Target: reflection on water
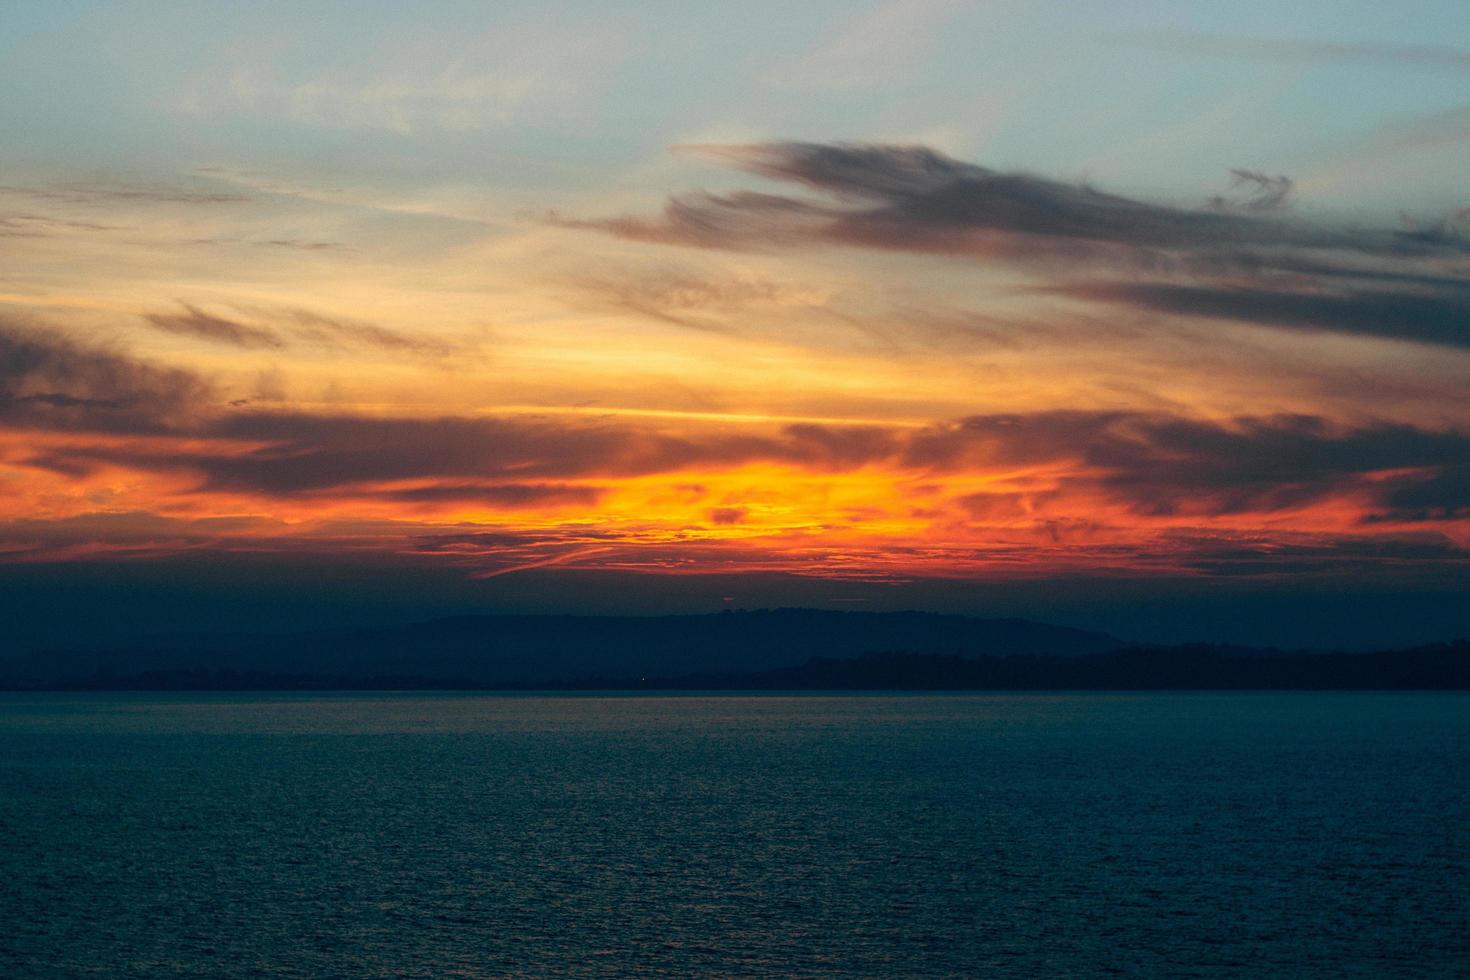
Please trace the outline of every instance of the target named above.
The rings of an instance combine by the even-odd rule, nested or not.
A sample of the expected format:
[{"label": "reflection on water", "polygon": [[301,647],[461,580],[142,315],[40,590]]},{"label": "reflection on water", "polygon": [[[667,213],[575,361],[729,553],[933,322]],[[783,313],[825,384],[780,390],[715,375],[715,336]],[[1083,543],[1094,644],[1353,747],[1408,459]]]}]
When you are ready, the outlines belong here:
[{"label": "reflection on water", "polygon": [[367,695],[0,695],[0,976],[200,976],[801,975],[1145,975],[1446,976],[1470,973],[1470,697],[1462,695],[1126,695],[844,697],[587,697]]}]

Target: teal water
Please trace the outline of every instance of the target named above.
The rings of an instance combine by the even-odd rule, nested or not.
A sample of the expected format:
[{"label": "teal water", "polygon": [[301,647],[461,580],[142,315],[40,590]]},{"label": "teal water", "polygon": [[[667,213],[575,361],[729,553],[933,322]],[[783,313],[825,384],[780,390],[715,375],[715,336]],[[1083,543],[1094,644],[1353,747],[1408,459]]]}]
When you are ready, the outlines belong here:
[{"label": "teal water", "polygon": [[0,695],[0,977],[239,977],[740,976],[1470,976],[1470,696],[1453,694],[1218,694],[786,697],[527,697],[378,695]]}]

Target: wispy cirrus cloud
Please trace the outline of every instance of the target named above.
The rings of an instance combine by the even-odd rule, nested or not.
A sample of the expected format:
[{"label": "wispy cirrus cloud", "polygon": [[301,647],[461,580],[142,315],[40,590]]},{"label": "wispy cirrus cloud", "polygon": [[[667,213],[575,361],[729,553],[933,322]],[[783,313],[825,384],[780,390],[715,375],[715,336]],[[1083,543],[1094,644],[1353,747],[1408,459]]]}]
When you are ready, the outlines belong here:
[{"label": "wispy cirrus cloud", "polygon": [[0,212],[0,237],[38,237],[64,231],[78,231],[85,232],[122,230],[123,226],[98,222],[71,219],[58,216],[23,212]]},{"label": "wispy cirrus cloud", "polygon": [[407,135],[422,129],[465,130],[507,124],[536,102],[566,91],[566,85],[543,67],[527,65],[519,69],[490,71],[455,63],[428,75],[406,72],[401,75],[355,79],[322,77],[300,82],[286,81],[266,71],[243,69],[232,75],[228,95],[238,109],[253,114],[282,117],[301,124],[339,128],[383,129]]},{"label": "wispy cirrus cloud", "polygon": [[122,203],[181,205],[226,205],[247,203],[252,197],[241,193],[179,184],[137,183],[122,181],[64,182],[24,185],[0,185],[0,196],[16,196],[54,204],[83,205]]},{"label": "wispy cirrus cloud", "polygon": [[711,275],[677,267],[652,270],[617,270],[616,274],[574,277],[569,283],[575,290],[574,299],[594,307],[631,313],[694,330],[721,333],[735,331],[734,320],[748,321],[753,315],[829,309],[832,301],[832,290],[786,278],[748,275]]},{"label": "wispy cirrus cloud", "polygon": [[302,239],[269,239],[253,243],[263,247],[281,248],[304,251],[318,251],[337,250],[347,248],[342,242]]},{"label": "wispy cirrus cloud", "polygon": [[329,347],[348,347],[369,348],[413,354],[435,356],[445,356],[456,351],[455,346],[440,338],[390,329],[368,321],[325,315],[298,307],[272,311],[258,311],[259,315],[268,318],[273,317],[285,323],[288,331],[302,341]]},{"label": "wispy cirrus cloud", "polygon": [[298,308],[248,310],[248,317],[230,317],[208,312],[195,305],[181,301],[182,312],[158,312],[143,314],[144,321],[154,328],[170,333],[246,349],[279,349],[294,345],[309,345],[333,349],[366,349],[441,357],[451,353],[455,348],[440,338],[407,334],[365,321],[329,316]]},{"label": "wispy cirrus cloud", "polygon": [[1351,157],[1363,163],[1390,156],[1461,143],[1470,140],[1470,104],[1465,104],[1422,115],[1388,120],[1373,129],[1352,152]]},{"label": "wispy cirrus cloud", "polygon": [[285,344],[283,338],[274,331],[210,314],[191,304],[182,303],[182,312],[145,314],[144,319],[155,328],[169,333],[197,338],[244,348],[282,348]]},{"label": "wispy cirrus cloud", "polygon": [[1369,41],[1335,41],[1294,38],[1173,32],[1156,32],[1128,36],[1125,40],[1130,43],[1188,54],[1238,60],[1292,64],[1334,64],[1352,67],[1373,66],[1428,69],[1470,73],[1470,49],[1445,45],[1403,45]]},{"label": "wispy cirrus cloud", "polygon": [[959,15],[980,6],[972,0],[882,0],[856,16],[842,18],[840,27],[779,76],[781,84],[821,89],[850,89],[893,80],[894,76],[913,68],[919,63],[943,26]]},{"label": "wispy cirrus cloud", "polygon": [[563,21],[536,17],[500,25],[494,31],[410,31],[389,50],[370,60],[350,58],[329,66],[310,59],[274,58],[269,51],[249,57],[199,80],[184,97],[173,99],[173,108],[189,116],[229,113],[317,128],[376,130],[404,135],[497,130],[565,112],[585,90],[590,78],[625,54],[632,43],[625,26],[610,19],[580,19],[573,30]]}]

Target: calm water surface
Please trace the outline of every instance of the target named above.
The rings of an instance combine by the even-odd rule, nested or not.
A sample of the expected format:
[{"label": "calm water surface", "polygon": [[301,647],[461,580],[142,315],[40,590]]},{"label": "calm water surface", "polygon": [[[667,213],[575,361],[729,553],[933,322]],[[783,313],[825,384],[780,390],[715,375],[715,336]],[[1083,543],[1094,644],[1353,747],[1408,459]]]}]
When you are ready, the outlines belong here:
[{"label": "calm water surface", "polygon": [[628,975],[937,976],[1470,976],[1470,695],[1120,695],[664,697],[0,695],[0,977],[432,977]]}]

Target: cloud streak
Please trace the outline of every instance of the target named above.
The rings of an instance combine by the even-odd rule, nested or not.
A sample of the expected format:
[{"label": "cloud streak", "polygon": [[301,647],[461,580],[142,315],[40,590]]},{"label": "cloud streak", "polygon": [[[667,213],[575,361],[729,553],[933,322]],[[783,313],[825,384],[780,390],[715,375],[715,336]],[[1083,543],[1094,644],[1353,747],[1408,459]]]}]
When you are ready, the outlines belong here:
[{"label": "cloud streak", "polygon": [[[118,352],[92,348],[9,325],[0,332],[0,425],[98,437],[33,449],[20,461],[49,472],[79,476],[104,465],[146,472],[194,474],[198,494],[246,494],[265,499],[348,493],[401,502],[477,501],[496,506],[573,505],[594,509],[612,483],[645,477],[773,465],[819,475],[876,472],[897,483],[999,473],[1034,474],[967,497],[971,513],[1074,497],[1079,508],[1100,501],[1142,518],[1185,514],[1208,518],[1298,510],[1335,498],[1352,498],[1360,522],[1459,520],[1470,515],[1470,433],[1382,422],[1351,426],[1310,415],[1201,419],[1175,413],[1071,410],[981,415],[920,428],[802,423],[734,430],[715,425],[679,427],[567,416],[375,417],[226,409],[209,383],[189,372],[152,366]],[[709,501],[709,513],[746,515],[749,501]],[[161,436],[148,445],[119,445],[104,436]]]},{"label": "cloud streak", "polygon": [[192,304],[181,301],[182,312],[142,314],[144,321],[156,329],[173,334],[244,349],[278,349],[301,344],[332,349],[368,349],[428,356],[446,356],[454,351],[453,346],[437,338],[409,335],[368,322],[327,316],[299,308],[254,311],[256,323],[207,312]]},{"label": "cloud streak", "polygon": [[152,326],[165,332],[248,349],[279,348],[286,346],[281,336],[276,332],[210,314],[191,304],[183,303],[183,313],[152,313],[144,315],[144,319]]},{"label": "cloud streak", "polygon": [[[1303,512],[1335,500],[1351,507],[1354,523],[1458,521],[1470,516],[1470,433],[1382,423],[1347,428],[1316,416],[1274,416],[1215,421],[1164,413],[1056,411],[978,416],[916,429],[793,423],[765,433],[730,433],[713,427],[673,433],[625,423],[527,417],[410,419],[247,412],[223,413],[172,431],[184,443],[171,447],[72,443],[32,453],[25,464],[64,474],[83,474],[102,466],[194,475],[196,495],[244,495],[263,500],[362,497],[405,503],[457,502],[509,509],[542,506],[581,507],[593,517],[609,489],[628,479],[730,471],[749,466],[772,466],[835,478],[870,472],[896,489],[930,480],[988,479],[995,487],[956,498],[972,517],[1007,520],[1040,513],[1075,521],[1103,511],[1140,518],[1217,519]],[[32,411],[86,410],[100,431],[116,431],[115,404],[94,398],[79,406],[49,403]],[[709,499],[706,512],[714,525],[736,524],[749,515],[749,501]],[[137,424],[141,433],[167,431],[160,420]],[[689,500],[706,502],[706,490],[694,490]]]},{"label": "cloud streak", "polygon": [[671,198],[660,216],[581,220],[553,216],[555,223],[647,242],[710,248],[748,249],[830,245],[949,255],[1017,264],[1054,276],[1091,267],[1128,275],[1124,282],[1059,285],[1057,294],[1115,304],[1131,303],[1143,310],[1470,348],[1466,300],[1470,293],[1470,240],[1454,218],[1394,230],[1313,223],[1287,213],[1292,180],[1242,168],[1232,172],[1241,195],[1215,198],[1210,207],[1188,208],[1155,204],[1029,174],[1003,173],[953,159],[923,147],[797,143],[699,147],[699,152],[761,177],[808,188],[821,196],[801,198],[764,192],[697,193]]},{"label": "cloud streak", "polygon": [[140,204],[216,205],[241,204],[252,200],[249,196],[241,193],[199,189],[171,184],[148,184],[117,182],[61,182],[41,185],[0,185],[0,195],[24,197],[39,201],[69,205],[87,205],[111,203]]},{"label": "cloud streak", "polygon": [[1049,291],[1055,294],[1171,314],[1237,321],[1283,328],[1410,341],[1470,349],[1470,285],[1428,293],[1404,291],[1315,291],[1227,285],[1193,285],[1153,282],[1113,282],[1066,286]]},{"label": "cloud streak", "polygon": [[1470,49],[1438,45],[1398,45],[1375,42],[1336,42],[1305,39],[1178,33],[1153,33],[1128,38],[1132,43],[1188,54],[1238,60],[1292,64],[1323,64],[1351,66],[1377,66],[1470,72]]},{"label": "cloud streak", "polygon": [[[954,159],[924,147],[862,144],[771,143],[746,145],[693,147],[688,149],[759,176],[816,190],[827,198],[799,198],[750,190],[720,195],[701,192],[672,198],[658,218],[569,219],[554,214],[552,221],[565,226],[594,229],[637,240],[708,247],[740,248],[816,243],[1025,260],[1081,254],[1091,250],[1104,257],[1150,261],[1150,253],[1258,248],[1340,249],[1389,258],[1436,253],[1470,256],[1470,243],[1459,240],[1428,240],[1403,231],[1321,227],[1272,215],[1153,204],[1079,185],[1025,173],[1004,173]],[[1284,202],[1290,182],[1238,169],[1236,179],[1267,187],[1247,211],[1272,211]]]},{"label": "cloud streak", "polygon": [[[563,415],[377,416],[226,405],[216,386],[198,374],[141,361],[121,350],[82,345],[51,329],[13,322],[0,325],[0,431],[14,434],[5,462],[87,486],[94,474],[127,472],[207,509],[210,500],[251,501],[247,508],[310,507],[335,501],[392,508],[581,511],[594,523],[621,506],[668,511],[692,526],[761,532],[786,489],[762,498],[759,483],[808,485],[821,507],[800,520],[861,525],[868,514],[928,514],[924,521],[1024,522],[1070,532],[1090,521],[1270,522],[1277,515],[1333,514],[1338,527],[1454,526],[1470,518],[1470,435],[1460,429],[1374,421],[1350,424],[1315,415],[1258,415],[1219,420],[1175,411],[1060,410],[986,414],[921,426],[803,423],[744,425]],[[1176,314],[1268,322],[1298,330],[1356,330],[1374,337],[1389,320],[1397,336],[1455,344],[1470,307],[1447,305],[1437,278],[1401,283],[1439,297],[1412,307],[1358,295],[1302,297],[1294,292],[1125,282],[1057,287],[1061,295]],[[153,326],[235,346],[259,346],[288,332],[392,348],[404,339],[368,324],[341,322],[304,311],[277,312],[281,332],[255,336],[251,325],[185,305],[179,313],[153,317]],[[617,495],[649,479],[663,503],[617,504]],[[830,487],[847,481],[858,495],[850,505],[832,503]],[[779,474],[746,480],[729,474],[751,469]],[[704,487],[670,497],[670,485]]]}]

